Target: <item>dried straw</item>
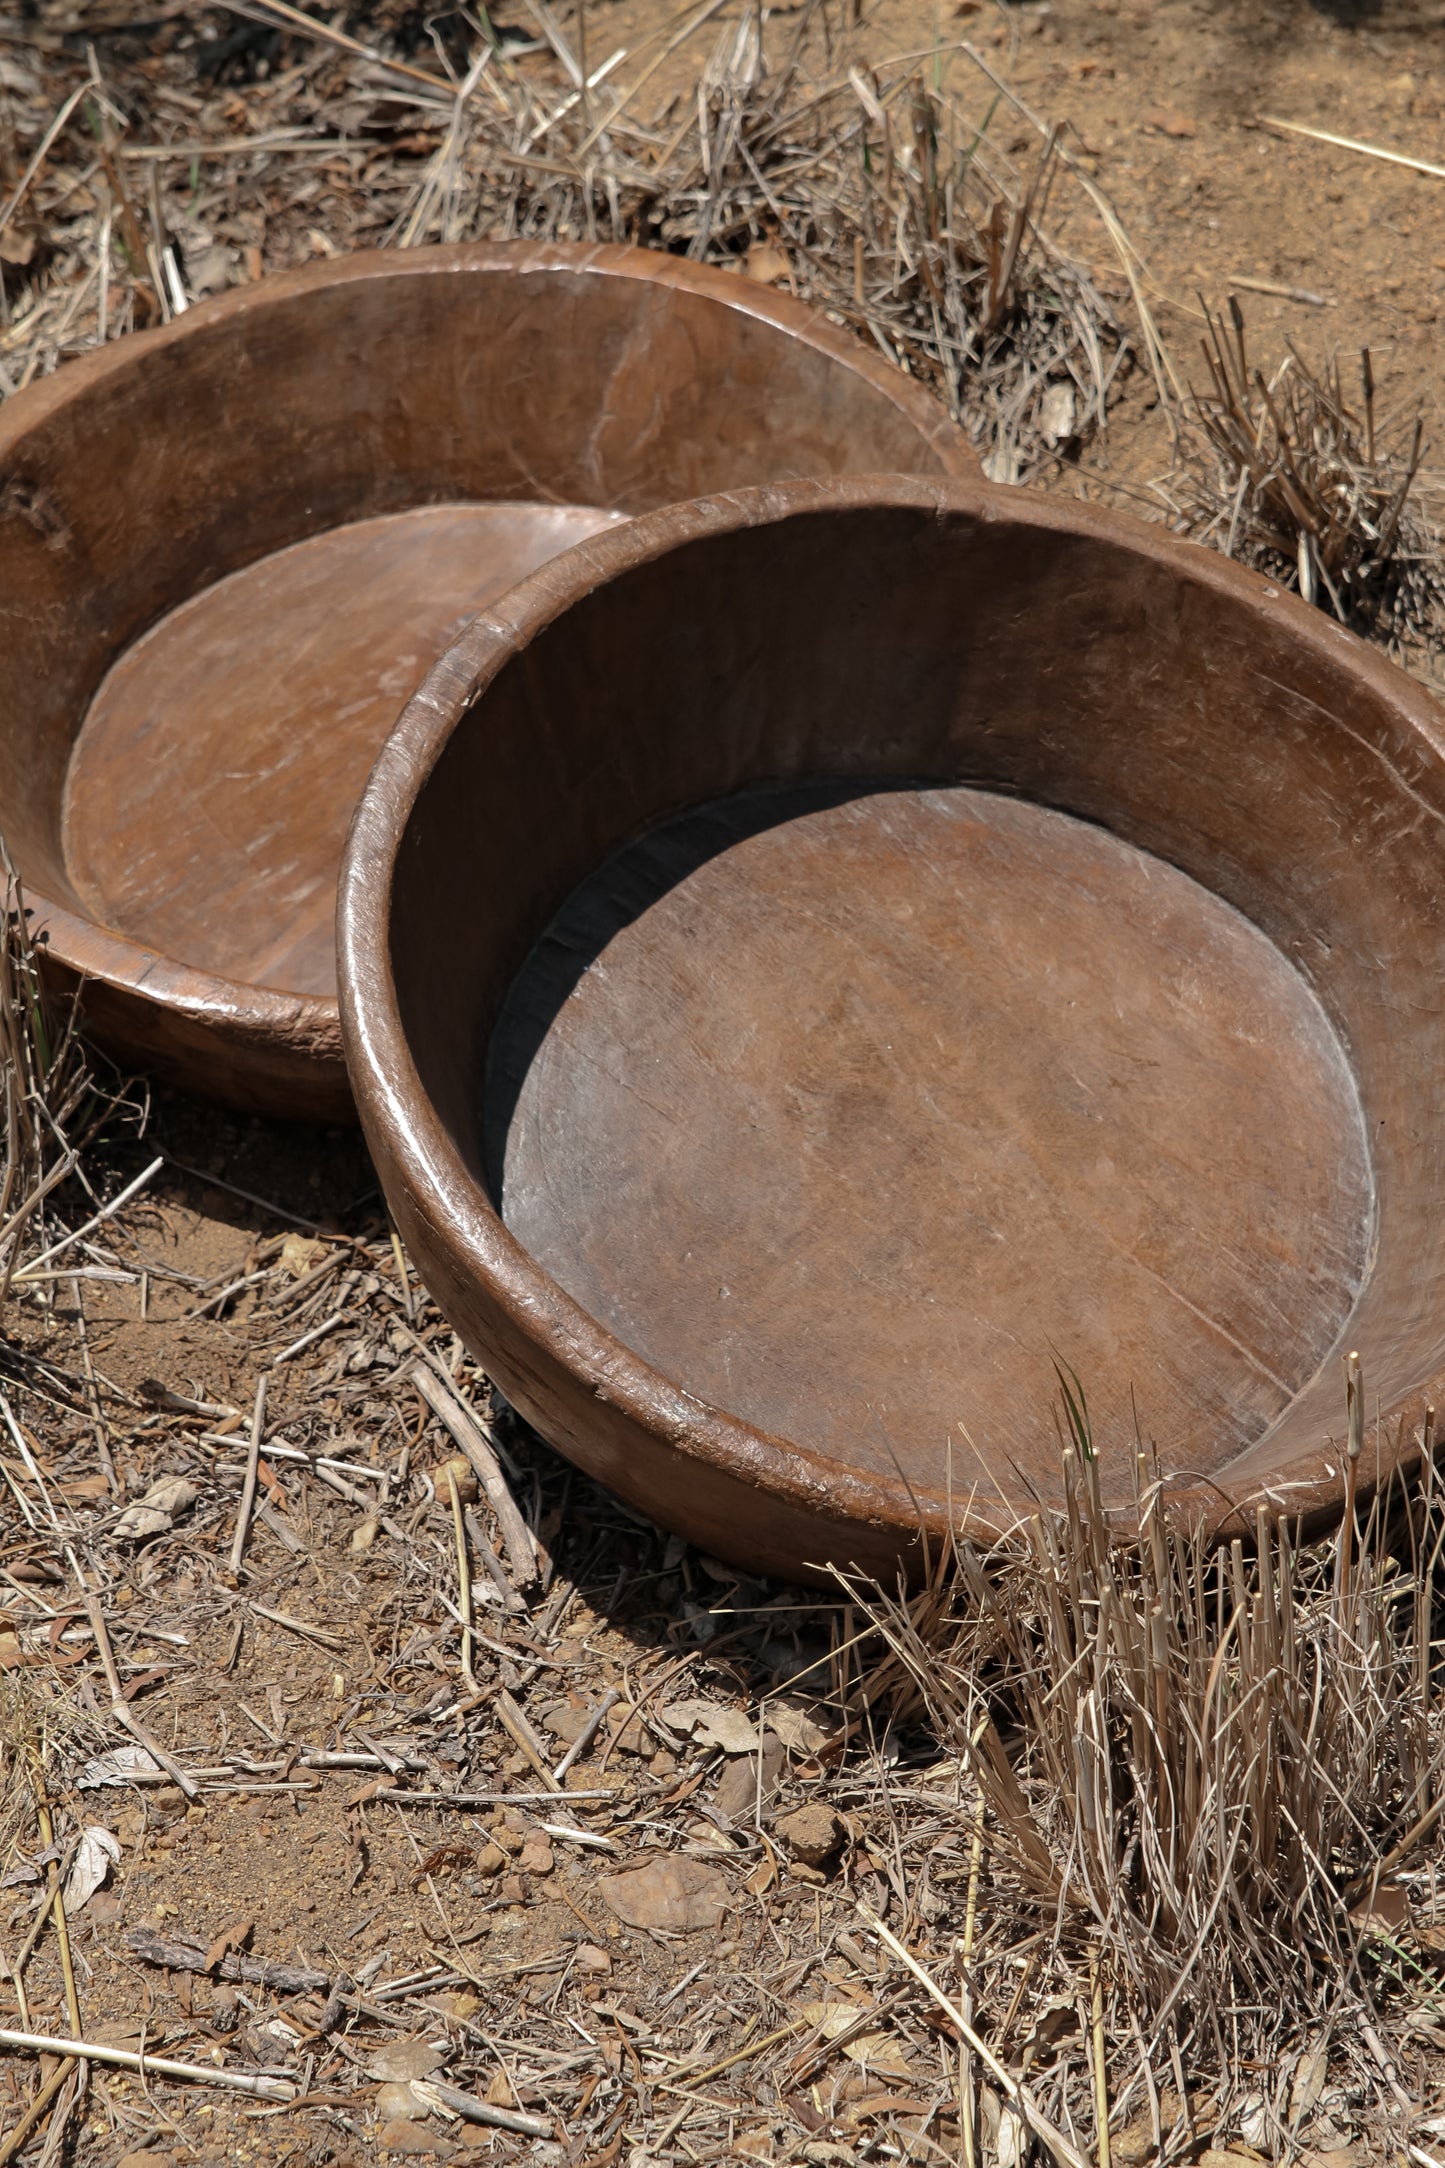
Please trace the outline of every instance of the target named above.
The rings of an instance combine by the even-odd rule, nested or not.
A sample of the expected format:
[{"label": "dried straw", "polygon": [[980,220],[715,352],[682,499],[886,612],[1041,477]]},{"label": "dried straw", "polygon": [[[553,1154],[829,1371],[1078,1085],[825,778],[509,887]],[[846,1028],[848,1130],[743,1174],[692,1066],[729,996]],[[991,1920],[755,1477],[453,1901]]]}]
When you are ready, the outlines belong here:
[{"label": "dried straw", "polygon": [[[1444,1513],[1431,1458],[1408,1495],[1378,1496],[1359,1526],[1352,1501],[1336,1537],[1313,1548],[1260,1512],[1252,1556],[1240,1542],[1216,1550],[1170,1514],[1157,1468],[1142,1449],[1135,1464],[1136,1537],[1121,1541],[1104,1506],[1084,1402],[1069,1390],[1060,1507],[1041,1510],[985,1553],[961,1539],[919,1595],[892,1595],[847,1576],[848,1592],[878,1628],[883,1649],[854,1706],[872,1724],[926,1713],[940,1740],[966,1764],[985,1806],[996,1896],[1012,1888],[1011,1941],[1031,1937],[1039,1951],[1035,1996],[1077,2005],[1093,2068],[1075,2106],[1156,2095],[1180,2068],[1212,2076],[1221,2124],[1245,2064],[1285,2075],[1325,2026],[1367,2045],[1407,1961],[1387,1920],[1445,1817],[1445,1744],[1431,1670]],[[1282,2081],[1254,2112],[1261,2143],[1288,2148],[1289,2088]],[[1363,1438],[1363,1388],[1353,1355],[1346,1376],[1353,1470]]]},{"label": "dried straw", "polygon": [[1050,242],[1043,220],[1057,168],[1057,135],[1048,135],[1030,172],[1017,174],[986,134],[994,105],[972,120],[916,55],[869,68],[821,0],[808,0],[779,55],[769,49],[772,26],[751,9],[724,29],[695,82],[644,125],[635,117],[641,80],[619,89],[615,54],[582,82],[575,58],[547,12],[538,13],[573,89],[549,104],[533,77],[503,63],[476,66],[460,88],[445,139],[392,233],[402,244],[491,233],[635,241],[786,286],[875,342],[888,357],[936,388],[983,446],[995,479],[1018,480],[1097,428],[1127,347],[1111,310],[1085,273]]},{"label": "dried straw", "polygon": [[1243,310],[1231,295],[1227,322],[1206,309],[1208,336],[1202,343],[1211,390],[1193,395],[1179,428],[1179,467],[1161,492],[1181,530],[1278,579],[1356,630],[1397,650],[1414,642],[1438,649],[1445,631],[1445,584],[1437,536],[1412,498],[1424,453],[1423,420],[1418,414],[1397,428],[1379,422],[1370,351],[1361,350],[1359,406],[1347,401],[1337,356],[1316,371],[1291,344],[1285,360],[1268,381],[1248,355]]}]

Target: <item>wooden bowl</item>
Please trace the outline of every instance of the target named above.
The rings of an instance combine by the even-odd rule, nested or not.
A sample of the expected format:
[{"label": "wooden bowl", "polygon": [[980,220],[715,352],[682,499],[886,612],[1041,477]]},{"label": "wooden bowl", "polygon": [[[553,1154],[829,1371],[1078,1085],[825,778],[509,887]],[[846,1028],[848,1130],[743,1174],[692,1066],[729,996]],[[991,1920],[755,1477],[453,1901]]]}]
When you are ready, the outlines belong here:
[{"label": "wooden bowl", "polygon": [[243,289],[67,367],[0,408],[0,778],[5,830],[61,981],[86,980],[90,1029],[123,1056],[234,1103],[275,1113],[333,1117],[350,1112],[335,1000],[334,888],[347,823],[375,753],[413,688],[471,615],[561,548],[670,501],[787,476],[899,469],[944,477],[978,472],[966,442],[929,394],[791,297],[656,253],[609,247],[489,243],[353,255]]},{"label": "wooden bowl", "polygon": [[556,561],[469,629],[407,709],[362,798],[341,879],[343,1016],[360,1114],[398,1224],[436,1299],[509,1397],[558,1448],[664,1524],[737,1563],[799,1577],[831,1561],[888,1571],[954,1520],[992,1528],[1059,1492],[1055,1360],[1081,1381],[1107,1502],[1128,1512],[1137,1437],[1155,1441],[1179,1510],[1250,1530],[1256,1505],[1314,1522],[1341,1497],[1342,1350],[1361,1350],[1372,1421],[1361,1482],[1414,1447],[1424,1401],[1445,1390],[1445,743],[1436,706],[1382,657],[1266,580],[1146,525],[1029,493],[888,479],[759,490],[663,512]]}]

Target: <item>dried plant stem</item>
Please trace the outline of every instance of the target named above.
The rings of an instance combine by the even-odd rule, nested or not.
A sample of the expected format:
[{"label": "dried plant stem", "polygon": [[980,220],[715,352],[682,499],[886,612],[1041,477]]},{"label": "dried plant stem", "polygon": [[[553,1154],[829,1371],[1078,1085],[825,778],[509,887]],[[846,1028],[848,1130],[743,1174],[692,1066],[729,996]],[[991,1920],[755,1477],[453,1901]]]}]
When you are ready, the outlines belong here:
[{"label": "dried plant stem", "polygon": [[1109,2101],[1102,1983],[1097,1958],[1090,1958],[1090,2003],[1091,2045],[1095,2092],[1097,2168],[1111,2168],[1111,2154],[1109,2133]]},{"label": "dried plant stem", "polygon": [[[79,2038],[83,2033],[62,1885],[57,1862],[52,1858],[49,1868],[50,1910],[55,1924],[67,2004],[67,2011],[74,2034]],[[48,1849],[54,1849],[55,1836],[43,1766],[37,1758],[32,1781],[43,1845]]]},{"label": "dried plant stem", "polygon": [[566,1775],[590,1745],[600,1729],[610,1711],[622,1698],[617,1688],[609,1688],[582,1728],[573,1742],[551,1772],[552,1779],[560,1786]]},{"label": "dried plant stem", "polygon": [[442,1422],[475,1471],[500,1526],[513,1575],[523,1586],[535,1576],[536,1561],[531,1534],[517,1507],[497,1456],[474,1415],[436,1374],[427,1360],[417,1361],[412,1378],[423,1399]]},{"label": "dried plant stem", "polygon": [[191,1802],[200,1798],[200,1787],[183,1766],[167,1753],[133,1714],[125,1698],[99,1597],[88,1588],[72,1554],[72,1563],[82,1594],[111,1697],[110,1714],[153,1758]]},{"label": "dried plant stem", "polygon": [[454,1469],[449,1463],[446,1473],[452,1516],[457,1565],[459,1603],[462,1621],[462,1671],[469,1692],[478,1691],[473,1666],[473,1619],[471,1577],[461,1502]]},{"label": "dried plant stem", "polygon": [[1036,2137],[1046,2146],[1060,2168],[1087,2168],[1082,2155],[1043,2115],[1026,2087],[1015,2079],[929,1973],[865,1903],[857,1907],[864,1922],[925,1989],[983,2061]]},{"label": "dried plant stem", "polygon": [[0,2142],[0,2168],[5,2168],[16,2159],[62,2089],[78,2066],[76,2058],[64,2057],[44,2081],[35,2097],[19,2120]]},{"label": "dried plant stem", "polygon": [[192,2081],[276,2101],[291,2101],[297,2091],[290,2081],[211,2065],[194,2065],[180,2061],[91,2042],[0,2028],[0,2046],[97,2062],[140,2073]]},{"label": "dried plant stem", "polygon": [[258,1485],[260,1450],[264,1429],[268,1374],[263,1372],[258,1379],[249,1438],[244,1485],[229,1557],[230,1570],[233,1574],[239,1572],[244,1556]]}]

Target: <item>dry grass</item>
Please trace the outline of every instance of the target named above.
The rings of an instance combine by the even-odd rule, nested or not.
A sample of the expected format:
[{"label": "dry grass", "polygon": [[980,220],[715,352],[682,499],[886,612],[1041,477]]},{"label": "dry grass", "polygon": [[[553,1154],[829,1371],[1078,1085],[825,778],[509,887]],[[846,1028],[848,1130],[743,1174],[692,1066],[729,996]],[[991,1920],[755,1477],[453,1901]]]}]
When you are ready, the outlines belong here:
[{"label": "dry grass", "polygon": [[[1358,1362],[1350,1358],[1349,1509],[1335,1538],[1311,1547],[1261,1514],[1255,1549],[1213,1549],[1169,1517],[1166,1490],[1143,1451],[1135,1464],[1138,1540],[1118,1541],[1103,1505],[1083,1401],[1068,1387],[1063,1506],[1037,1514],[985,1554],[961,1541],[922,1593],[909,1599],[850,1585],[887,1647],[855,1702],[904,1722],[917,1710],[971,1772],[981,1802],[994,1934],[1034,1951],[1029,1999],[1035,2011],[1099,1997],[1114,2119],[1144,2109],[1158,2138],[1163,2095],[1201,2095],[1165,2152],[1183,2151],[1205,2128],[1237,2132],[1270,2156],[1288,2154],[1307,2129],[1324,2145],[1351,2080],[1376,2090],[1382,2118],[1411,2108],[1384,2035],[1436,2013],[1432,1945],[1445,1766],[1436,1637],[1445,1505],[1431,1458],[1409,1495],[1378,1496],[1359,1525],[1352,1500],[1364,1441]],[[1086,2055],[1073,2073],[1073,2111],[1085,2117],[1099,2073]],[[1067,2115],[1068,2082],[1049,2105]]]},{"label": "dry grass", "polygon": [[1210,313],[1203,350],[1211,385],[1179,416],[1179,465],[1163,491],[1175,521],[1188,534],[1278,579],[1362,634],[1397,650],[1415,643],[1438,649],[1445,634],[1445,579],[1437,535],[1419,506],[1417,485],[1424,448],[1422,417],[1390,424],[1377,418],[1370,349],[1361,350],[1359,402],[1346,396],[1338,355],[1313,369],[1292,346],[1269,380],[1249,357],[1243,311],[1231,295],[1228,324]]},{"label": "dry grass", "polygon": [[943,87],[946,55],[867,64],[824,0],[812,0],[785,30],[751,12],[724,28],[700,74],[641,126],[637,90],[617,91],[601,69],[584,97],[579,62],[545,10],[538,12],[574,91],[550,101],[525,76],[497,64],[467,79],[451,130],[394,235],[404,242],[491,232],[636,241],[787,286],[875,342],[891,360],[933,385],[982,446],[996,480],[1016,480],[1093,434],[1127,349],[1112,311],[1083,269],[1050,244],[1044,219],[1057,168],[1050,136],[1031,170],[1019,172],[987,134],[998,96],[978,81],[971,115]]},{"label": "dry grass", "polygon": [[77,1034],[73,1006],[55,1001],[42,983],[21,884],[0,845],[4,884],[3,928],[0,932],[0,1083],[4,1104],[3,1164],[0,1168],[0,1304],[5,1300],[24,1248],[33,1244],[43,1224],[46,1202],[72,1177],[84,1184],[81,1154],[105,1107],[96,1095],[91,1064]]},{"label": "dry grass", "polygon": [[[809,0],[796,18],[770,19],[750,10],[718,30],[710,3],[634,51],[587,55],[585,14],[563,27],[545,4],[533,9],[546,49],[538,55],[481,43],[453,86],[429,68],[383,68],[348,50],[323,23],[298,33],[292,12],[276,32],[285,100],[258,84],[245,103],[260,154],[247,151],[236,100],[218,102],[192,134],[177,135],[175,108],[156,104],[156,78],[57,53],[48,90],[58,131],[46,157],[0,209],[24,266],[10,275],[13,326],[0,336],[0,393],[88,345],[171,314],[196,295],[186,282],[201,261],[215,291],[217,232],[258,235],[277,258],[276,166],[311,208],[296,218],[301,253],[383,242],[404,246],[498,234],[628,242],[662,249],[792,289],[937,389],[979,444],[996,479],[1017,480],[1072,452],[1098,428],[1129,348],[1113,310],[1085,270],[1050,241],[1045,215],[1059,166],[1052,137],[1024,170],[990,133],[1001,94],[967,62],[969,97],[949,87],[961,48],[871,64],[831,0]],[[196,164],[154,155],[165,138],[200,154],[216,136],[239,147]],[[230,252],[227,281],[256,274],[256,250]],[[265,154],[264,144],[305,130],[303,149]],[[306,177],[320,159],[328,185],[319,193]],[[191,240],[200,215],[208,246],[204,259]]]}]

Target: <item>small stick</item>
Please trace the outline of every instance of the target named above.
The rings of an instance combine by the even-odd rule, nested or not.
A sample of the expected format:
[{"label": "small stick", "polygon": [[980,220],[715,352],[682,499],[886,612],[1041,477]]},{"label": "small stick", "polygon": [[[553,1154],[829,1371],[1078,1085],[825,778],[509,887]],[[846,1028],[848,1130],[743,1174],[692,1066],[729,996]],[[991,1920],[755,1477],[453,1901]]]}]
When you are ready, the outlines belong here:
[{"label": "small stick", "polygon": [[1336,305],[1330,298],[1309,290],[1253,276],[1235,273],[1231,277],[1230,284],[1253,292],[1292,301],[1302,305],[1323,309]]},{"label": "small stick", "polygon": [[444,2106],[463,2119],[478,2125],[536,2138],[549,2138],[555,2133],[552,2120],[514,2110],[504,2109],[483,2101],[435,2078],[419,2081],[426,2091],[432,2093]]},{"label": "small stick", "polygon": [[398,1233],[394,1226],[390,1229],[390,1242],[403,1302],[409,1324],[414,1323],[414,1303],[404,1255]]},{"label": "small stick", "polygon": [[551,1791],[560,1792],[562,1788],[547,1762],[536,1734],[522,1711],[513,1698],[505,1689],[500,1689],[496,1701],[497,1713],[505,1729]]},{"label": "small stick", "polygon": [[[452,96],[455,86],[443,78],[411,65],[388,57],[376,49],[363,44],[343,32],[288,4],[286,0],[259,0],[264,9],[289,25],[366,60],[385,71],[417,81]],[[222,0],[232,13],[246,14],[247,8],[234,6],[231,0]]]},{"label": "small stick", "polygon": [[551,1772],[553,1780],[560,1784],[568,1772],[592,1742],[610,1710],[622,1698],[617,1688],[609,1688],[597,1708],[592,1712],[578,1736]]},{"label": "small stick", "polygon": [[15,2159],[67,2080],[78,2066],[75,2058],[64,2058],[45,2081],[21,2119],[0,2142],[0,2168],[6,2168]]},{"label": "small stick", "polygon": [[200,2066],[102,2044],[0,2028],[0,2046],[83,2059],[143,2073],[196,2081],[213,2086],[245,2092],[265,2099],[290,2102],[297,2090],[289,2080],[214,2067]]},{"label": "small stick", "polygon": [[588,73],[586,0],[576,0],[576,36],[579,77],[578,90],[584,128],[590,126],[590,107]]},{"label": "small stick", "polygon": [[149,1166],[119,1193],[115,1199],[85,1223],[13,1274],[11,1284],[20,1284],[73,1244],[88,1236],[112,1217],[153,1178],[165,1162],[158,1156]]},{"label": "small stick", "polygon": [[812,2019],[798,2017],[760,2039],[751,2042],[697,2071],[673,2071],[665,2089],[676,2091],[692,2090],[740,2062],[753,2058],[805,2028],[811,2029]]},{"label": "small stick", "polygon": [[[985,1795],[980,1785],[975,1811],[961,1963],[965,1974],[962,1996],[963,2014],[972,2019],[972,1992],[967,1983],[967,1969],[971,1960],[976,1924],[977,1901],[983,1842]],[[960,2046],[960,2110],[963,2140],[965,2168],[975,2168],[975,2140],[971,2053],[965,2039]]]},{"label": "small stick", "polygon": [[264,1424],[268,1374],[264,1372],[258,1378],[249,1443],[245,1482],[229,1559],[230,1571],[237,1574],[241,1567],[257,1490],[259,1456]]},{"label": "small stick", "polygon": [[1096,2112],[1098,2168],[1111,2168],[1111,2153],[1109,2133],[1109,2103],[1104,2028],[1102,1981],[1096,1956],[1090,1962],[1091,1984],[1091,2012]]},{"label": "small stick", "polygon": [[250,1609],[258,1616],[282,1627],[337,1654],[344,1654],[347,1644],[343,1638],[295,1617],[248,1600]]},{"label": "small stick", "polygon": [[71,1563],[84,1596],[88,1616],[111,1696],[110,1715],[145,1749],[192,1802],[200,1798],[200,1788],[187,1771],[166,1752],[132,1713],[125,1699],[103,1613],[97,1596],[89,1590],[71,1552]]},{"label": "small stick", "polygon": [[[453,1793],[432,1789],[414,1789],[378,1784],[373,1796],[381,1803],[405,1806],[445,1806],[468,1811],[485,1806],[506,1805],[525,1805],[552,1801],[557,1797],[558,1787],[542,1791],[498,1791]],[[567,1804],[611,1801],[616,1796],[610,1791],[585,1790],[567,1792]],[[489,1699],[490,1695],[482,1695],[479,1700]]]},{"label": "small stick", "polygon": [[1363,1395],[1360,1359],[1357,1352],[1351,1350],[1345,1358],[1348,1433],[1345,1502],[1339,1540],[1338,1564],[1337,1617],[1342,1627],[1348,1607],[1351,1576],[1358,1464],[1363,1444]]},{"label": "small stick", "polygon": [[458,1584],[462,1622],[462,1669],[468,1688],[474,1692],[478,1689],[473,1667],[472,1593],[469,1560],[460,1497],[453,1466],[449,1463],[445,1469],[451,1505],[457,1561]]},{"label": "small stick", "polygon": [[587,1848],[594,1848],[609,1851],[616,1851],[617,1847],[613,1839],[599,1832],[590,1831],[563,1824],[543,1821],[538,1825],[544,1833],[555,1838],[575,1843]]},{"label": "small stick", "polygon": [[1061,2168],[1087,2168],[1082,2156],[1044,2116],[1025,2087],[1017,2081],[920,1963],[865,1903],[857,1909],[863,1920],[924,1987],[979,2055],[1027,2124],[1051,2152]]},{"label": "small stick", "polygon": [[[50,1916],[53,1908],[53,1885],[43,1900],[19,1950],[12,1972],[18,1988],[24,1970]],[[66,1851],[62,1864],[64,1871],[68,1871],[76,1847],[73,1841]],[[25,2005],[22,1997],[22,2010]]]},{"label": "small stick", "polygon": [[[49,1864],[50,1908],[54,1919],[59,1947],[69,2020],[74,2034],[79,2038],[83,2033],[61,1880],[57,1862],[53,1857]],[[43,1767],[37,1763],[32,1780],[42,1841],[47,1850],[54,1847],[54,1830]]]},{"label": "small stick", "polygon": [[525,1584],[536,1576],[536,1560],[531,1535],[513,1497],[497,1457],[472,1411],[440,1380],[425,1357],[413,1369],[412,1382],[473,1467],[499,1523],[514,1576]]},{"label": "small stick", "polygon": [[1262,125],[1408,168],[1430,176],[1445,179],[1445,167],[1418,159],[1341,135],[1270,115],[1260,115]]},{"label": "small stick", "polygon": [[75,90],[60,108],[12,193],[0,210],[0,232],[8,225],[76,106],[92,87],[87,80]]},{"label": "small stick", "polygon": [[[70,1277],[76,1312],[78,1329],[97,1446],[103,1472],[112,1496],[120,1495],[120,1487],[110,1449],[90,1351],[80,1273],[72,1273]],[[141,1274],[141,1315],[145,1315],[146,1274]]]},{"label": "small stick", "polygon": [[348,1311],[338,1310],[321,1323],[290,1344],[274,1358],[273,1367],[279,1367],[303,1351],[347,1319]]}]

